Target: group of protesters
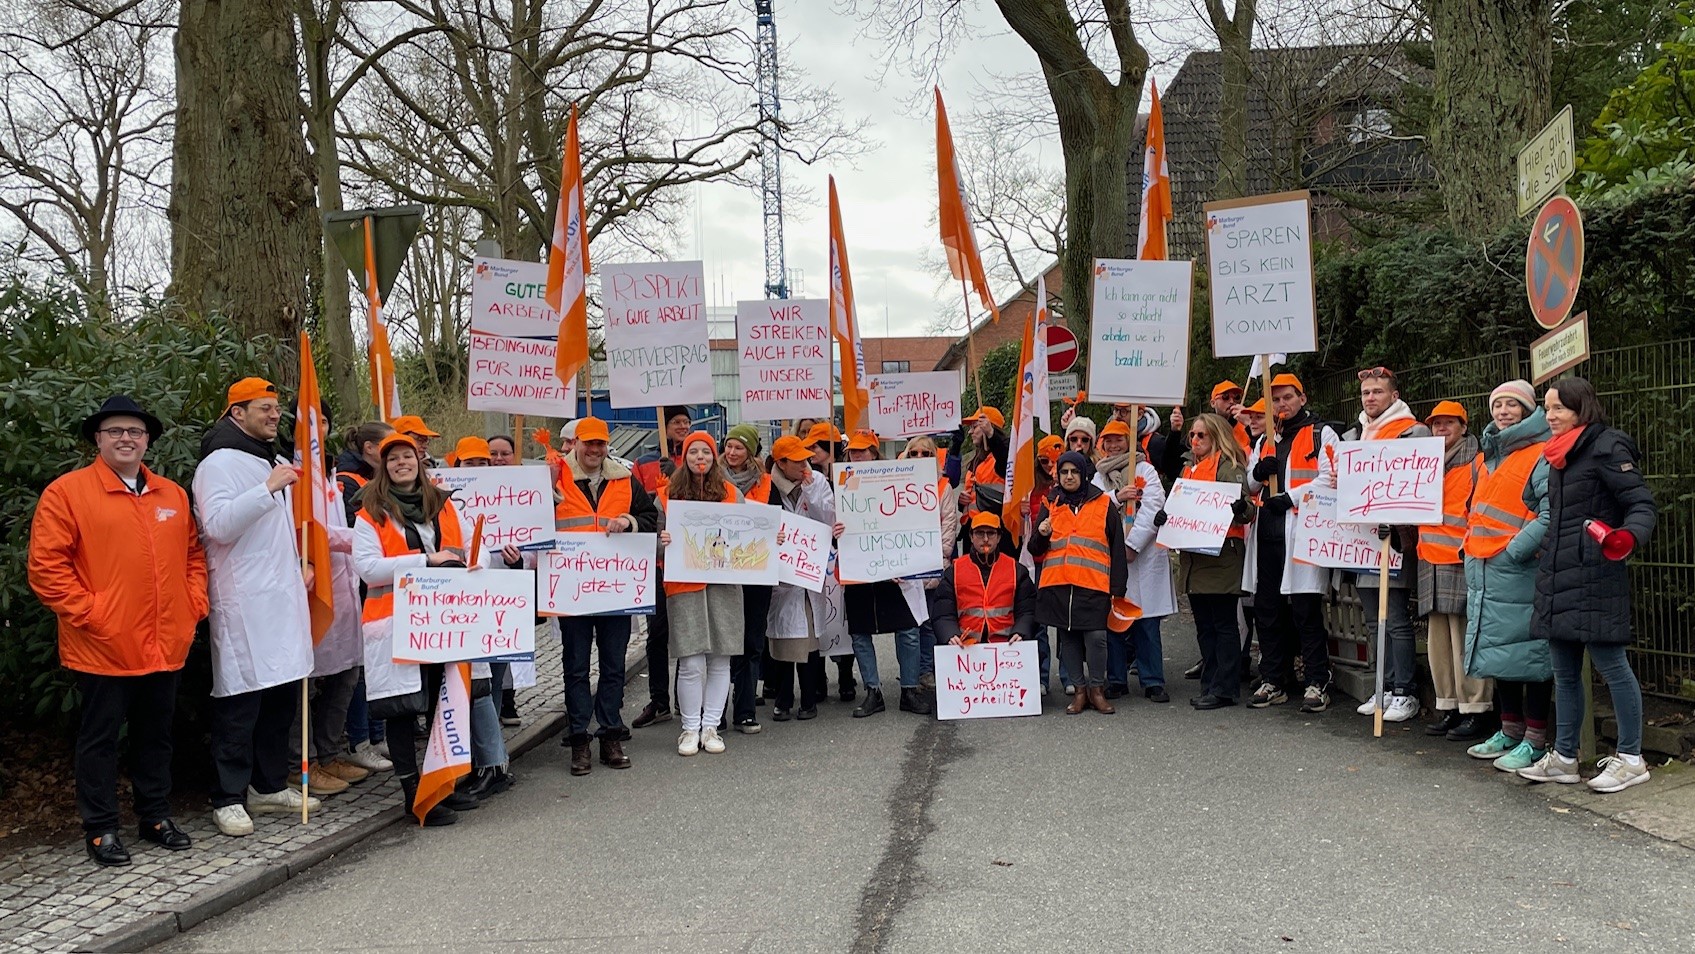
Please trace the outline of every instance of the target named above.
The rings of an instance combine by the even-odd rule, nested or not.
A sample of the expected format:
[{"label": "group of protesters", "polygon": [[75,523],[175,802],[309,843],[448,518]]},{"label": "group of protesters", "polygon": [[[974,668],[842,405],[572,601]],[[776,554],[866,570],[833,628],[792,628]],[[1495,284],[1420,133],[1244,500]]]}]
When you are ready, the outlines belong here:
[{"label": "group of protesters", "polygon": [[[1436,716],[1425,729],[1530,780],[1576,784],[1584,652],[1610,688],[1619,727],[1616,752],[1587,784],[1606,793],[1644,782],[1641,693],[1624,652],[1631,639],[1627,554],[1650,538],[1657,514],[1630,437],[1609,425],[1595,389],[1582,378],[1559,379],[1538,397],[1527,381],[1505,381],[1490,394],[1488,423],[1475,433],[1463,404],[1437,400],[1420,420],[1387,367],[1360,371],[1361,410],[1352,428],[1319,417],[1295,374],[1277,374],[1254,404],[1229,380],[1212,389],[1209,411],[1190,418],[1117,404],[1102,426],[1074,405],[1036,446],[1035,486],[1018,527],[1003,526],[1010,446],[1002,412],[979,407],[945,448],[929,436],[907,440],[897,456],[936,459],[943,571],[932,577],[845,584],[835,594],[794,585],[752,586],[666,582],[647,625],[648,702],[627,726],[622,716],[632,616],[560,616],[570,774],[606,768],[630,769],[630,731],[679,720],[678,754],[724,753],[726,731],[759,734],[765,705],[773,722],[813,720],[834,687],[857,719],[885,712],[876,643],[892,635],[902,712],[933,713],[935,645],[1035,640],[1042,694],[1061,688],[1067,714],[1113,713],[1134,679],[1146,701],[1169,703],[1160,623],[1186,598],[1198,632],[1197,711],[1247,706],[1325,712],[1333,694],[1325,602],[1350,581],[1365,607],[1386,606],[1385,692],[1358,709],[1396,723],[1420,716],[1413,621],[1425,619]],[[429,455],[437,434],[415,415],[350,427],[333,469],[330,539],[335,622],[314,644],[290,501],[301,472],[277,453],[282,398],[271,383],[251,377],[229,387],[225,411],[205,434],[190,494],[142,462],[162,423],[127,396],[110,397],[81,427],[97,456],[44,490],[31,532],[31,586],[59,619],[61,662],[76,674],[82,699],[75,790],[89,857],[105,866],[131,862],[118,832],[118,747],[126,725],[139,838],[178,851],[192,842],[170,817],[172,720],[179,676],[200,620],[210,617],[214,823],[225,836],[252,834],[251,812],[300,812],[378,772],[394,772],[409,810],[418,794],[420,733],[441,687],[443,667],[395,662],[390,651],[395,573],[418,566],[534,567],[534,556],[511,548],[477,555],[466,514],[429,476],[430,468],[522,465],[513,437],[464,437],[441,462]],[[569,422],[549,444],[557,533],[668,533],[664,517],[670,500],[765,504],[842,530],[829,477],[834,464],[881,459],[886,449],[876,434],[803,419],[765,447],[758,428],[738,423],[720,441],[694,426],[688,407],[665,407],[658,449],[633,462],[611,454],[609,425],[594,416]],[[1376,529],[1404,561],[1381,595],[1376,573],[1343,574],[1299,561],[1290,546],[1303,485],[1334,486],[1337,442],[1435,436],[1445,443],[1442,523]],[[473,664],[470,775],[420,820],[440,826],[514,784],[500,728],[520,723],[514,691],[526,683],[517,665]],[[1217,550],[1170,552],[1156,544],[1169,488],[1177,478],[1240,484],[1229,531]],[[851,651],[824,656],[836,617],[843,617]],[[302,682],[310,731],[301,752]]]}]

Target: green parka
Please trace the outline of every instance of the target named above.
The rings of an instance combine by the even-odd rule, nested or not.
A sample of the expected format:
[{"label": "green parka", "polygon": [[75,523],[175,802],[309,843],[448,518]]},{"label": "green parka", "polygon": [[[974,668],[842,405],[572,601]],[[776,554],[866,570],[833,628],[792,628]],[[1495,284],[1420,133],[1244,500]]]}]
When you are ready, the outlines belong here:
[{"label": "green parka", "polygon": [[[1467,593],[1466,673],[1475,678],[1492,678],[1523,682],[1543,682],[1553,678],[1547,641],[1532,638],[1530,631],[1540,548],[1549,525],[1548,462],[1540,460],[1520,494],[1525,506],[1538,516],[1518,532],[1501,553],[1483,560],[1468,555],[1463,559]],[[1480,439],[1486,465],[1493,476],[1508,456],[1526,447],[1547,441],[1551,434],[1543,411],[1537,408],[1529,417],[1502,430],[1491,421]]]}]

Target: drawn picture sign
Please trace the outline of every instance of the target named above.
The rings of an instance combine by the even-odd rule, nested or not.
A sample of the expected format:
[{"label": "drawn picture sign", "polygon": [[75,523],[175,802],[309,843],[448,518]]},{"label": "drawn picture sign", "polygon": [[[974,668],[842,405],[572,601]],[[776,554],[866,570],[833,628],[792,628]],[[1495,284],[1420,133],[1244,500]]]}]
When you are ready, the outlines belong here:
[{"label": "drawn picture sign", "polygon": [[775,585],[779,580],[776,539],[780,521],[780,511],[767,505],[712,503],[670,499],[665,505],[665,529],[671,534],[671,543],[665,550],[665,576],[670,582],[713,583],[740,585]]},{"label": "drawn picture sign", "polygon": [[545,616],[647,615],[655,611],[656,600],[663,595],[656,583],[657,533],[578,533],[562,533],[552,549],[539,554],[536,573],[537,611]]},{"label": "drawn picture sign", "polygon": [[831,552],[823,583],[824,609],[823,618],[818,627],[819,651],[822,656],[836,656],[851,655],[853,651],[851,638],[847,630],[843,588],[838,579],[836,554]]},{"label": "drawn picture sign", "polygon": [[1341,523],[1408,525],[1425,525],[1442,523],[1442,506],[1444,442],[1440,437],[1344,442],[1336,444],[1337,516]]},{"label": "drawn picture sign", "polygon": [[534,659],[534,574],[526,570],[476,570],[419,566],[396,574],[392,657],[396,662],[423,663],[470,661],[517,661]]},{"label": "drawn picture sign", "polygon": [[611,405],[616,408],[708,403],[714,400],[705,309],[702,262],[613,264],[600,268]]},{"label": "drawn picture sign", "polygon": [[944,563],[941,548],[940,509],[935,461],[932,457],[907,460],[875,461],[835,464],[833,477],[837,519],[845,529],[837,544],[842,582],[870,582],[906,577],[942,570]]},{"label": "drawn picture sign", "polygon": [[938,718],[944,720],[1040,715],[1038,649],[1034,642],[1022,641],[1018,643],[986,643],[963,647],[941,645],[935,646],[935,666]]}]

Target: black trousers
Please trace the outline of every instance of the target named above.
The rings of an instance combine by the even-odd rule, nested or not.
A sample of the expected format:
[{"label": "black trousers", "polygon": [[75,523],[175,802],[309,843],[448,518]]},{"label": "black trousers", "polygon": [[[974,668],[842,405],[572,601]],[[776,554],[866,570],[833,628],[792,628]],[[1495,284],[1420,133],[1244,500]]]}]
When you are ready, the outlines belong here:
[{"label": "black trousers", "polygon": [[663,574],[662,569],[656,580],[656,612],[648,618],[648,640],[646,648],[650,694],[650,702],[656,710],[669,710],[671,706],[672,679],[668,647],[669,625],[666,597],[663,590]]},{"label": "black trousers", "polygon": [[85,833],[98,834],[117,830],[119,823],[118,780],[120,731],[128,724],[128,772],[132,782],[134,806],[139,820],[145,824],[170,818],[172,724],[179,671],[169,671],[137,676],[115,676],[77,673],[77,680],[82,699],[75,765],[75,800]]},{"label": "black trousers", "polygon": [[765,651],[768,612],[772,598],[773,587],[755,586],[744,586],[742,590],[744,621],[743,651],[731,659],[731,674],[733,698],[733,720],[738,723],[757,718],[758,683]]},{"label": "black trousers", "polygon": [[[418,748],[428,737],[428,730],[422,734],[418,732],[417,713],[406,713],[385,718],[385,737],[389,745],[390,759],[394,765],[393,773],[398,778],[416,777],[420,772]],[[424,714],[426,725],[432,723],[444,673],[444,664],[429,664],[420,666],[421,685],[428,703]]]},{"label": "black trousers", "polygon": [[261,794],[270,794],[282,790],[289,772],[289,736],[301,698],[300,681],[296,681],[260,690],[212,699],[211,753],[214,761],[215,779],[211,802],[214,808],[245,803],[247,787]]},{"label": "black trousers", "polygon": [[767,691],[771,693],[773,704],[776,708],[793,709],[795,705],[797,668],[799,677],[800,708],[815,708],[827,695],[827,680],[824,659],[816,651],[809,654],[806,662],[800,664],[768,657],[765,662],[766,667],[765,680]]},{"label": "black trousers", "polygon": [[1202,664],[1201,679],[1202,692],[1224,699],[1236,699],[1239,691],[1241,654],[1237,618],[1238,597],[1230,594],[1191,594],[1188,599],[1195,619]]}]

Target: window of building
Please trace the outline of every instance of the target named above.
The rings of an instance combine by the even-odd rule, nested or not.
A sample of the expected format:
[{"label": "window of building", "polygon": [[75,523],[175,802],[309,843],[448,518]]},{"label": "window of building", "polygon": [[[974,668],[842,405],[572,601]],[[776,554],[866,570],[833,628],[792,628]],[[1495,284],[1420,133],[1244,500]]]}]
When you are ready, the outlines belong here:
[{"label": "window of building", "polygon": [[906,360],[886,360],[882,362],[881,369],[882,373],[907,373],[910,369],[910,362]]},{"label": "window of building", "polygon": [[1373,107],[1362,108],[1354,113],[1347,125],[1347,135],[1349,143],[1360,144],[1372,140],[1390,137],[1394,132],[1391,114],[1388,109]]}]

